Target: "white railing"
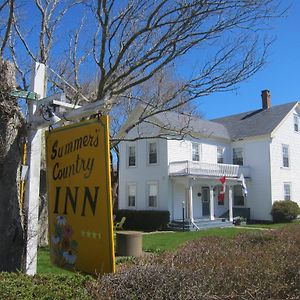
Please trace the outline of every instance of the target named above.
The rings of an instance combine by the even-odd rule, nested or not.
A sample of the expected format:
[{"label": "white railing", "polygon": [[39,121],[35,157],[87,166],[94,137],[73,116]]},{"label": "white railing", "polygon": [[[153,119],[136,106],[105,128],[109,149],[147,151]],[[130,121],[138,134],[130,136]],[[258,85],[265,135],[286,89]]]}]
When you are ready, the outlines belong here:
[{"label": "white railing", "polygon": [[189,161],[180,161],[176,162],[171,162],[169,165],[169,175],[184,175],[215,176],[238,177],[242,174],[246,177],[250,177],[250,171],[249,167],[230,164],[219,164],[199,162]]}]

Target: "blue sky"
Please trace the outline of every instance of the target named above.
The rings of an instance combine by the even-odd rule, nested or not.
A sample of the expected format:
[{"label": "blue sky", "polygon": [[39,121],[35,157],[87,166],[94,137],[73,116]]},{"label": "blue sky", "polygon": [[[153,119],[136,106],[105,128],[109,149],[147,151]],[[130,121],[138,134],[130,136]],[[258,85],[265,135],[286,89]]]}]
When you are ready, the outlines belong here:
[{"label": "blue sky", "polygon": [[268,89],[271,93],[272,105],[277,105],[294,101],[300,101],[300,0],[292,0],[292,5],[285,18],[281,18],[274,22],[272,34],[274,34],[276,38],[269,55],[267,64],[261,70],[248,80],[240,83],[237,90],[230,92],[214,94],[200,99],[199,109],[207,119],[211,119],[242,112],[261,108],[261,90]]}]

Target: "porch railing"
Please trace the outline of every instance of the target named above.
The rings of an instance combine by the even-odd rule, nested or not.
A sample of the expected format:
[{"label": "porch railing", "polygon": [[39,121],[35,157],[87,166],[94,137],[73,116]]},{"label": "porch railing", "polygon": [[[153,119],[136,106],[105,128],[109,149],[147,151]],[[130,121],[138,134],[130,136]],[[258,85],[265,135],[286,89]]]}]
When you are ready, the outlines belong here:
[{"label": "porch railing", "polygon": [[250,177],[250,168],[246,166],[242,166],[230,164],[218,164],[201,162],[187,161],[180,161],[176,162],[171,162],[169,165],[169,176],[189,175],[215,177],[216,176],[218,177],[223,176],[235,178],[233,177],[239,177],[243,173],[244,177]]}]

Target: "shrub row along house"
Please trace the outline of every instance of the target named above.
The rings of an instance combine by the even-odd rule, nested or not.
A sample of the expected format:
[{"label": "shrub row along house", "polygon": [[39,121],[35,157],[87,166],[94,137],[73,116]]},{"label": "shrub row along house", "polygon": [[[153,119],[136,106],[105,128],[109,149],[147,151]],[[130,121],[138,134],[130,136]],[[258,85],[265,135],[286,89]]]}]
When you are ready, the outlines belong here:
[{"label": "shrub row along house", "polygon": [[[171,221],[182,220],[184,211],[184,218],[197,227],[199,220],[207,219],[212,222],[219,218],[225,218],[232,222],[233,217],[239,215],[255,220],[271,220],[270,211],[275,200],[292,200],[300,203],[300,134],[299,121],[300,109],[298,101],[271,107],[270,91],[264,90],[262,94],[262,108],[256,110],[209,121],[175,112],[165,112],[152,116],[150,121],[142,123],[126,133],[125,140],[120,145],[119,200],[119,209],[136,210],[150,210],[169,211]],[[138,107],[133,113],[131,118],[138,118],[143,112],[145,108]],[[175,134],[179,129],[185,133],[183,137]],[[148,137],[148,138],[133,140],[138,137]]]}]

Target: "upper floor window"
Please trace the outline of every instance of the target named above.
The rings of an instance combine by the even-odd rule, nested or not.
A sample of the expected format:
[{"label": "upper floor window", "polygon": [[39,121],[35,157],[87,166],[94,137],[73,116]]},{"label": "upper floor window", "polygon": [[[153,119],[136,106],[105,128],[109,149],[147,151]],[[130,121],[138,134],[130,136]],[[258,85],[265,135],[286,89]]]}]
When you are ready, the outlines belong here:
[{"label": "upper floor window", "polygon": [[148,183],[148,206],[153,208],[157,207],[158,195],[158,184],[155,182],[151,182],[153,183]]},{"label": "upper floor window", "polygon": [[136,184],[129,184],[128,187],[128,207],[135,207],[136,203]]},{"label": "upper floor window", "polygon": [[135,166],[136,166],[136,149],[135,145],[132,145],[128,146],[128,166],[132,167]]},{"label": "upper floor window", "polygon": [[290,183],[284,183],[284,200],[291,200],[291,187]]},{"label": "upper floor window", "polygon": [[195,143],[192,143],[192,160],[195,161],[200,161],[200,157],[199,144]]},{"label": "upper floor window", "polygon": [[157,143],[155,142],[150,142],[148,145],[149,148],[148,149],[149,158],[148,156],[149,161],[148,159],[149,164],[156,164],[157,162]]},{"label": "upper floor window", "polygon": [[223,164],[224,162],[224,148],[222,147],[217,147],[217,163]]},{"label": "upper floor window", "polygon": [[233,148],[233,164],[238,165],[243,165],[243,149],[241,148]]},{"label": "upper floor window", "polygon": [[294,130],[295,132],[299,132],[299,119],[298,115],[294,115]]},{"label": "upper floor window", "polygon": [[286,145],[282,145],[282,155],[283,163],[283,167],[289,167],[289,147]]}]

